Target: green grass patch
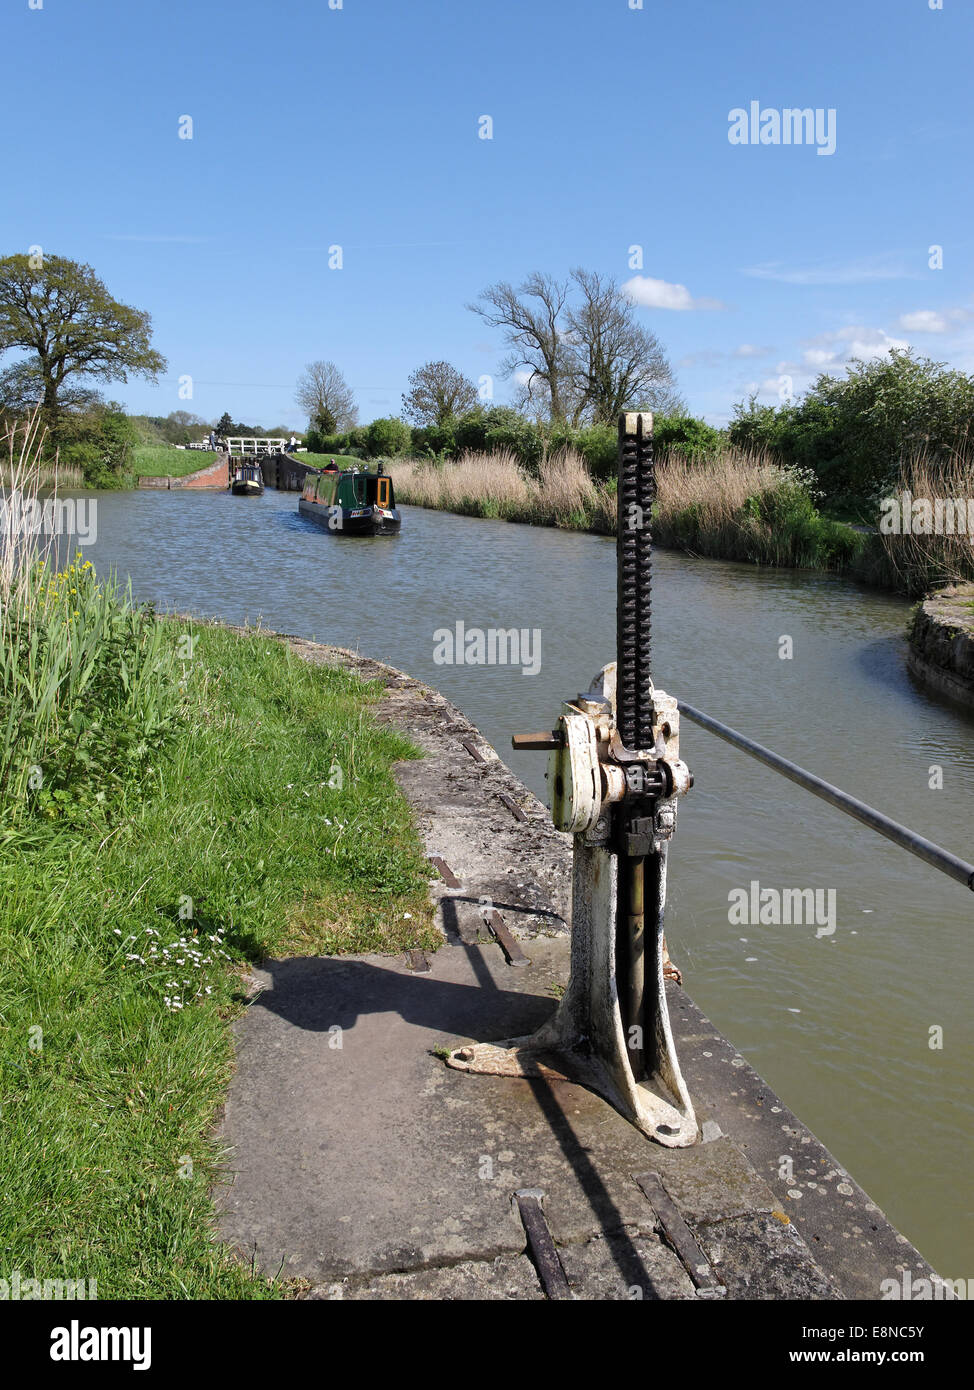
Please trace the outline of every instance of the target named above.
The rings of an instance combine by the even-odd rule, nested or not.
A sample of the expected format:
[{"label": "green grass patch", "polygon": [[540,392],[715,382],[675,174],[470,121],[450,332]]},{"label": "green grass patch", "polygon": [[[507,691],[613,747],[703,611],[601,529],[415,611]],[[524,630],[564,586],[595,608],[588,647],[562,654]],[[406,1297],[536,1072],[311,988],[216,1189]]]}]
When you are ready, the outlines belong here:
[{"label": "green grass patch", "polygon": [[316,468],[322,468],[333,462],[341,469],[367,469],[374,471],[376,463],[372,460],[366,460],[356,457],[337,454],[322,454],[307,452],[294,454],[293,457]]},{"label": "green grass patch", "polygon": [[163,637],[178,655],[172,670],[183,682],[179,732],[104,801],[91,801],[85,819],[51,819],[41,802],[8,818],[0,841],[0,1101],[4,1131],[0,1163],[0,1264],[27,1279],[94,1278],[99,1298],[191,1299],[279,1297],[288,1291],[237,1263],[213,1237],[211,1189],[221,1170],[212,1128],[234,1067],[230,1020],[243,1008],[245,963],[272,954],[438,946],[427,894],[428,869],[408,808],[390,773],[393,761],[417,754],[399,734],[374,722],[369,709],[380,691],[348,673],[303,662],[274,639],[167,621]]},{"label": "green grass patch", "polygon": [[216,461],[217,453],[206,450],[185,450],[169,445],[142,445],[135,446],[133,469],[136,475],[152,477],[182,477],[207,467]]}]

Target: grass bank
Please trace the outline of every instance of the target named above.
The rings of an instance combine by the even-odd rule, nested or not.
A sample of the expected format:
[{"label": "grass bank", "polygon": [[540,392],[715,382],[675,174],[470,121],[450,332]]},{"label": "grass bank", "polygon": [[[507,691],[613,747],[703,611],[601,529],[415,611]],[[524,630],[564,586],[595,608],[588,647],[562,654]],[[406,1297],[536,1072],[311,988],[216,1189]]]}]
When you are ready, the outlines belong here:
[{"label": "grass bank", "polygon": [[[243,1008],[247,962],[270,955],[435,946],[422,850],[390,765],[415,753],[398,734],[373,722],[369,709],[380,692],[348,673],[309,665],[267,636],[158,620],[84,566],[56,575],[35,567],[3,606],[6,639],[17,624],[21,639],[0,680],[4,792],[0,805],[0,1094],[5,1134],[0,1161],[0,1248],[5,1271],[20,1270],[21,1279],[95,1279],[101,1298],[256,1298],[280,1296],[282,1290],[234,1261],[212,1237],[210,1193],[221,1159],[211,1131],[234,1064],[230,1022]],[[30,691],[48,691],[47,709],[31,718]]]},{"label": "grass bank", "polygon": [[321,469],[334,462],[340,469],[363,468],[375,468],[374,461],[366,461],[354,456],[321,454],[308,452],[303,452],[293,455],[298,461],[307,463],[313,467]]},{"label": "grass bank", "polygon": [[182,477],[207,467],[216,461],[217,455],[214,451],[181,449],[171,445],[153,445],[142,444],[135,446],[133,470],[136,476],[159,477]]}]

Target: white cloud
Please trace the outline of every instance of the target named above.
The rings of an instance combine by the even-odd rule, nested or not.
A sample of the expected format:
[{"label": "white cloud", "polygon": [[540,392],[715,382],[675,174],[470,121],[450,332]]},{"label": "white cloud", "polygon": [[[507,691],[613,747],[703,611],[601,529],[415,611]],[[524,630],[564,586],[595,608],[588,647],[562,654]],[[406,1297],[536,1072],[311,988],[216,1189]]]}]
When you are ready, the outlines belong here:
[{"label": "white cloud", "polygon": [[754,345],[745,343],[734,349],[732,355],[741,358],[749,358],[765,356],[771,352],[771,349],[759,347]]},{"label": "white cloud", "polygon": [[947,331],[948,323],[946,316],[930,309],[901,315],[897,325],[905,331],[912,332],[941,333]]},{"label": "white cloud", "polygon": [[885,330],[860,326],[848,326],[836,331],[817,335],[810,343],[823,345],[809,348],[803,351],[803,360],[806,365],[819,367],[834,363],[847,362],[854,358],[867,360],[884,356],[894,349],[904,350],[910,345],[906,339],[890,336]]},{"label": "white cloud", "polygon": [[699,310],[721,310],[727,307],[719,301],[706,298],[694,299],[685,286],[650,277],[637,275],[622,285],[622,291],[635,303],[643,307],[678,311]]},{"label": "white cloud", "polygon": [[906,332],[923,333],[946,333],[953,327],[962,326],[974,318],[974,311],[963,308],[951,308],[943,311],[921,310],[901,315],[897,326]]}]

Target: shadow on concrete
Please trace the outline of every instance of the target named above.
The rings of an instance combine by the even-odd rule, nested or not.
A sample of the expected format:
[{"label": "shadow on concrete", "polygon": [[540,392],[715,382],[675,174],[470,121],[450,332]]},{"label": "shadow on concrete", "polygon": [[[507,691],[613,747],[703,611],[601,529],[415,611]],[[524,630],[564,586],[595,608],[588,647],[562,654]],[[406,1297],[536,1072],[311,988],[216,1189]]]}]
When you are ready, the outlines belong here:
[{"label": "shadow on concrete", "polygon": [[[302,957],[264,963],[273,985],[251,1001],[250,1010],[267,1010],[300,1030],[323,1033],[338,1027],[345,1032],[367,1016],[394,1015],[432,1036],[408,1039],[417,1052],[430,1050],[441,1039],[454,1043],[462,1038],[486,1042],[533,1033],[554,1011],[556,1000],[524,989],[505,989],[495,981],[494,970],[505,970],[497,947],[462,942],[462,949],[448,952],[456,963],[465,962],[474,973],[476,984],[410,972],[395,957],[388,966],[371,960],[327,957]],[[636,1247],[624,1229],[624,1219],[598,1171],[600,1129],[604,1127],[606,1103],[586,1092],[586,1102],[579,1099],[581,1088],[573,1083],[539,1078],[499,1080],[505,1085],[528,1087],[593,1216],[592,1226],[611,1236],[605,1246],[627,1287],[639,1286],[645,1300],[659,1297]],[[456,972],[456,965],[445,959],[449,947],[433,958],[440,968]],[[363,1096],[368,1094],[368,1077],[363,1077]],[[494,952],[500,964],[491,965]],[[436,1138],[428,1135],[433,1150]]]},{"label": "shadow on concrete", "polygon": [[268,1010],[302,1030],[326,1032],[337,1026],[349,1031],[362,1016],[395,1013],[407,1023],[432,1033],[488,1041],[535,1030],[552,1012],[557,1002],[550,997],[496,987],[481,953],[476,947],[468,949],[479,983],[470,984],[409,972],[398,962],[388,967],[365,960],[321,957],[302,957],[266,962],[262,968],[271,976],[273,987],[257,996],[248,1007]]},{"label": "shadow on concrete", "polygon": [[590,1148],[580,1139],[567,1115],[560,1098],[561,1086],[542,1077],[528,1079],[537,1103],[578,1182],[602,1231],[611,1234],[605,1245],[627,1288],[640,1287],[643,1300],[659,1301],[660,1297],[637,1249],[624,1228],[622,1215],[602,1180],[591,1156]]},{"label": "shadow on concrete", "polygon": [[[544,919],[558,928],[557,935],[568,935],[568,928],[563,917],[552,910],[489,898],[488,902],[490,907],[504,914]],[[458,893],[439,900],[444,918],[444,927],[450,940],[450,924],[447,918],[448,910],[459,904],[469,904],[475,909],[479,909],[484,899]]]}]

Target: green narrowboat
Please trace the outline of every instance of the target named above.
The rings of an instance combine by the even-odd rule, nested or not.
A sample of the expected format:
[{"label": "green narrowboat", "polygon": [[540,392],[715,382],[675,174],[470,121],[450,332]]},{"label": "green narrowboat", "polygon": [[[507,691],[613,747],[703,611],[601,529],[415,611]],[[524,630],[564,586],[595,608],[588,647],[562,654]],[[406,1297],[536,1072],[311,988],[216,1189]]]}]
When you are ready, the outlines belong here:
[{"label": "green narrowboat", "polygon": [[381,471],[381,465],[376,473],[332,467],[308,473],[298,507],[299,514],[335,533],[353,536],[367,536],[397,534],[401,526],[401,514],[396,506],[392,478]]}]

